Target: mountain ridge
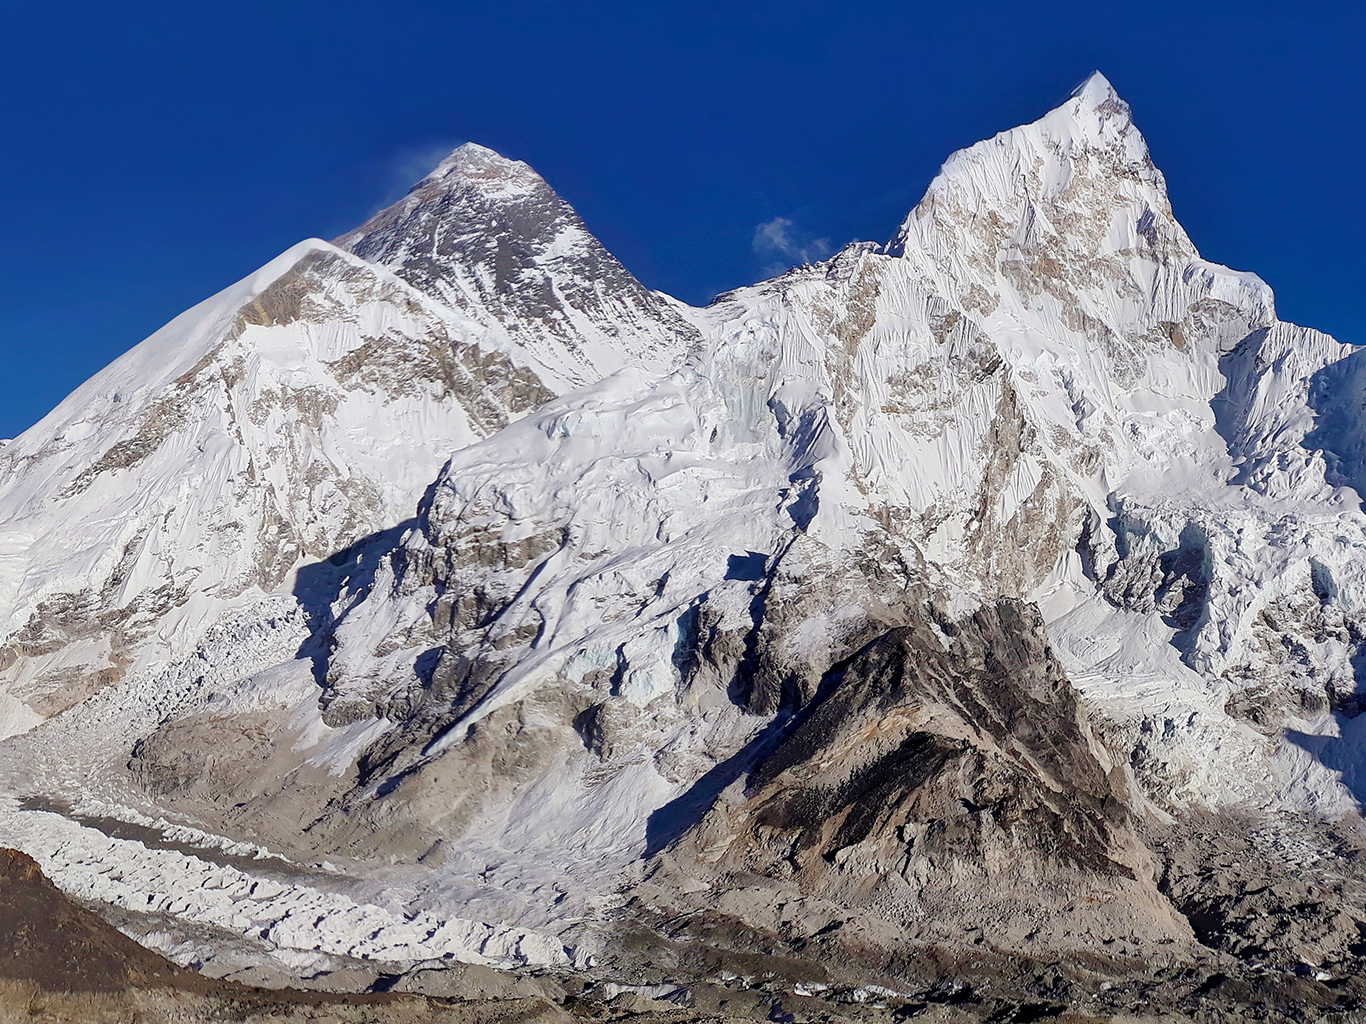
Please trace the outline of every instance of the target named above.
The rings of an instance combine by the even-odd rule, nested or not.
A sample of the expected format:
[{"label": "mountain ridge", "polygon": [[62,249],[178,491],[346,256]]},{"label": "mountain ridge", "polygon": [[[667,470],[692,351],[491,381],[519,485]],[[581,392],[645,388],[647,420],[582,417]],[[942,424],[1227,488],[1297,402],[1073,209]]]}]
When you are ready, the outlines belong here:
[{"label": "mountain ridge", "polygon": [[[431,297],[507,331],[507,342],[532,362],[540,375],[569,386],[586,385],[629,364],[640,363],[660,372],[669,368],[696,335],[680,304],[645,288],[590,234],[576,212],[526,163],[510,160],[485,147],[469,142],[456,149],[399,201],[336,241],[339,246],[388,268]],[[635,350],[629,358],[619,349],[628,335]],[[680,346],[669,334],[685,339]]]},{"label": "mountain ridge", "polygon": [[[409,966],[435,959],[539,970],[650,972],[641,934],[666,941],[671,921],[738,957],[766,935],[800,963],[806,947],[868,983],[909,947],[1013,957],[1094,956],[1155,971],[1305,959],[1330,974],[1353,971],[1359,944],[1358,664],[1366,637],[1366,518],[1360,507],[1359,350],[1279,320],[1264,281],[1204,260],[1179,224],[1128,107],[1098,72],[1049,115],[953,154],[888,247],[864,244],[689,310],[634,280],[533,170],[473,144],[459,148],[399,202],[333,244],[304,242],[212,309],[178,321],[212,357],[161,366],[158,397],[96,395],[120,439],[80,448],[84,391],[0,453],[0,609],[13,604],[0,669],[12,736],[0,745],[0,775],[43,806],[0,807],[0,840],[32,848],[60,884],[132,908],[155,877],[201,878],[193,849],[249,850],[284,878],[277,893],[185,903],[177,955],[231,971],[262,957],[323,976],[348,957]],[[50,480],[87,568],[49,539],[42,544],[84,589],[35,590],[37,527],[56,514],[6,496],[40,494],[42,458],[54,460]],[[129,819],[182,837],[171,851],[106,836],[90,821]],[[1268,884],[1289,862],[1318,865],[1301,891]],[[254,548],[216,539],[249,514],[260,518]],[[120,880],[90,869],[92,849],[133,865]],[[1246,860],[1247,888],[1212,867],[1236,848]],[[269,920],[240,945],[213,936],[243,920]],[[224,886],[254,893],[253,873],[233,865]],[[307,906],[327,907],[312,929],[297,925]]]}]

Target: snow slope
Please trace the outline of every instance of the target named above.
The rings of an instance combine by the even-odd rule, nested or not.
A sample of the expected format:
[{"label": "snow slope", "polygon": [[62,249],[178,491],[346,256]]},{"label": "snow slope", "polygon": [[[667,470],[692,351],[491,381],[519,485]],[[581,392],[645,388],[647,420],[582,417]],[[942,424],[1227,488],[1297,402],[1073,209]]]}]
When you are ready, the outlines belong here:
[{"label": "snow slope", "polygon": [[[0,603],[7,693],[45,717],[66,709],[100,687],[181,654],[226,607],[280,588],[298,563],[323,558],[383,524],[404,519],[449,450],[485,435],[550,395],[532,374],[479,347],[479,331],[388,275],[322,242],[306,242],[173,322],[86,384],[39,424],[5,447],[0,499]],[[6,730],[26,725],[22,714]]]}]

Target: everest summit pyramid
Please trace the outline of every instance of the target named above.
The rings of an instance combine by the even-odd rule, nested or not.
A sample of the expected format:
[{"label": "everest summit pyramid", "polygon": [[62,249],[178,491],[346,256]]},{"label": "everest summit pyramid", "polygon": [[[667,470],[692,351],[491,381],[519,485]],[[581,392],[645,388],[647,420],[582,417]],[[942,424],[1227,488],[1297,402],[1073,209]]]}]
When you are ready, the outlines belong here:
[{"label": "everest summit pyramid", "polygon": [[966,991],[1127,1012],[1144,1001],[1219,996],[1221,979],[1296,979],[1295,1000],[1339,1006],[1366,953],[1361,799],[1366,798],[1366,536],[1362,359],[1357,348],[1280,320],[1265,282],[1203,259],[1180,225],[1127,104],[1095,73],[1056,111],[952,155],[887,245],[864,243],[694,309],[641,285],[532,169],[476,145],[460,146],[404,198],[332,244],[310,240],[180,317],[83,386],[37,426],[0,448],[0,822],[0,844],[24,850],[64,891],[104,908],[124,931],[209,974],[325,986],[365,972],[414,986],[471,964],[646,998],[762,988],[771,1003],[834,1019],[865,1004],[1000,1007]]}]

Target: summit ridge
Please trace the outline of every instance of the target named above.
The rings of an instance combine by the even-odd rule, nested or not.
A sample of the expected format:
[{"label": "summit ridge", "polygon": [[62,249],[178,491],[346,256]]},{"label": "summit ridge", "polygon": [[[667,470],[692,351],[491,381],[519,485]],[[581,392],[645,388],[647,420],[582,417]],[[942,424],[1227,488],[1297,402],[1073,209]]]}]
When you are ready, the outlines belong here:
[{"label": "summit ridge", "polygon": [[418,188],[428,181],[445,179],[455,175],[466,176],[484,174],[494,174],[506,178],[516,178],[543,182],[539,175],[526,163],[505,157],[494,150],[474,142],[466,142],[452,150],[430,173],[413,187]]},{"label": "summit ridge", "polygon": [[684,306],[647,290],[590,234],[577,214],[525,163],[509,160],[482,146],[468,142],[452,152],[404,198],[336,241],[339,246],[395,273],[424,294],[480,322],[513,358],[559,388],[588,384],[637,361],[660,373],[676,365],[697,335]]}]

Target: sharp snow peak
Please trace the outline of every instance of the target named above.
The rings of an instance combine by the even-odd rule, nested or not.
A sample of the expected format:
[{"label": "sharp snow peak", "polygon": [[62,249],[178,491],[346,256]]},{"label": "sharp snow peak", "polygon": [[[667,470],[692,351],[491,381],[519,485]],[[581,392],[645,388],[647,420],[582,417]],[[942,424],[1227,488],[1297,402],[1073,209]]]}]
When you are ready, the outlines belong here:
[{"label": "sharp snow peak", "polygon": [[438,164],[434,170],[414,186],[414,190],[433,182],[462,182],[478,180],[521,180],[539,182],[543,180],[527,163],[505,157],[492,149],[470,141],[456,148]]},{"label": "sharp snow peak", "polygon": [[1073,99],[1078,99],[1092,109],[1098,108],[1104,104],[1114,102],[1123,102],[1117,94],[1112,85],[1103,73],[1096,70],[1074,89],[1071,95]]}]

